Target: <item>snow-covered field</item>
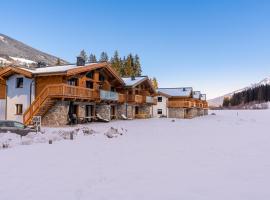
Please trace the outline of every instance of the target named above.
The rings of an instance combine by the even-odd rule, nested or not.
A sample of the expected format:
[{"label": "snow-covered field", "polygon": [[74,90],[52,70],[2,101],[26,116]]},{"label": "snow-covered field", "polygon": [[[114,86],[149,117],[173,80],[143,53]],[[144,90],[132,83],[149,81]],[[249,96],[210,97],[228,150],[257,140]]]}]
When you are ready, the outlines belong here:
[{"label": "snow-covered field", "polygon": [[[190,120],[185,120],[157,119],[125,121],[116,121],[106,124],[99,123],[87,125],[96,132],[88,136],[78,136],[73,140],[65,140],[53,141],[53,144],[43,143],[28,145],[22,145],[0,150],[0,200],[77,200],[81,199],[102,200],[180,200],[270,200],[270,186],[270,136],[269,125],[270,110],[254,110],[252,111],[212,111],[217,114]],[[109,138],[103,135],[111,126],[123,131],[123,135],[118,135],[114,138]],[[51,128],[45,130],[51,134],[59,129]]]}]

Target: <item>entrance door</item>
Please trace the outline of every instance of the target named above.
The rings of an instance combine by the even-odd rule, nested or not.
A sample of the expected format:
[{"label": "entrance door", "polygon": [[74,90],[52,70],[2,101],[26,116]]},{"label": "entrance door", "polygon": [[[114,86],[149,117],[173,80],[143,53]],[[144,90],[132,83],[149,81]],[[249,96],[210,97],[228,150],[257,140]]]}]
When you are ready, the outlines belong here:
[{"label": "entrance door", "polygon": [[139,114],[139,107],[137,106],[135,106],[135,115]]},{"label": "entrance door", "polygon": [[116,119],[116,106],[112,105],[111,108],[111,112],[110,110],[111,114],[111,119]]},{"label": "entrance door", "polygon": [[77,122],[78,118],[78,114],[77,116],[78,112],[78,105],[74,105],[74,102],[71,101],[69,106],[69,110],[68,114],[69,116],[69,120],[71,124],[76,124],[78,121]]},{"label": "entrance door", "polygon": [[94,115],[93,111],[94,113],[94,106],[92,105],[86,105],[86,106],[85,110],[86,108],[85,115],[88,122],[89,122],[93,120]]}]

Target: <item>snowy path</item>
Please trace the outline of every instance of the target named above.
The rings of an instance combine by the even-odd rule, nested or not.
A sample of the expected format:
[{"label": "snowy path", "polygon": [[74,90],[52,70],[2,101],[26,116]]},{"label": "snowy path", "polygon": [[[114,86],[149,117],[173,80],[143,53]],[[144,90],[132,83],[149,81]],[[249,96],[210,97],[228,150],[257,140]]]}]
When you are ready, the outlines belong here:
[{"label": "snowy path", "polygon": [[56,142],[52,145],[44,144],[25,145],[0,151],[0,200],[77,200],[81,199],[102,200],[177,200],[181,199],[188,200],[270,200],[270,186],[270,138],[269,123],[270,111],[240,111],[238,117],[235,111],[214,111],[218,115],[198,118],[191,120],[177,120],[173,122],[169,119],[157,119],[126,121],[118,121],[107,124],[93,124],[88,126],[96,130],[105,132],[110,126],[127,128],[129,133],[109,140],[103,134],[82,137],[72,141],[67,140]]}]

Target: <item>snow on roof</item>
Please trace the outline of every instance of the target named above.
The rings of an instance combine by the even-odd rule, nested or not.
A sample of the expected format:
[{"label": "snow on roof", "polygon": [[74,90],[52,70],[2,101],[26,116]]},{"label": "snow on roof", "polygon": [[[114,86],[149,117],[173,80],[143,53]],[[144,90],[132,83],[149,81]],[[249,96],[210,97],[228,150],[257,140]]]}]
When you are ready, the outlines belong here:
[{"label": "snow on roof", "polygon": [[[73,65],[54,66],[49,67],[33,68],[32,69],[28,68],[21,68],[23,69],[30,72],[34,74],[53,73],[58,73],[65,72],[69,70],[79,68],[83,66],[78,66],[73,64]],[[89,64],[85,64],[88,66],[93,64],[97,64],[96,63],[93,63]]]},{"label": "snow on roof", "polygon": [[204,101],[206,101],[206,94],[201,94],[201,95],[200,99]]},{"label": "snow on roof", "polygon": [[180,88],[159,88],[158,91],[159,92],[166,94],[170,96],[186,97],[190,96],[192,91],[192,87],[184,87]]},{"label": "snow on roof", "polygon": [[122,78],[126,86],[133,86],[137,84],[145,79],[146,81],[147,77],[148,76],[138,76],[140,77],[135,77],[133,80],[132,77],[130,77]]},{"label": "snow on roof", "polygon": [[193,98],[196,99],[200,99],[201,95],[201,92],[199,91],[193,91]]}]

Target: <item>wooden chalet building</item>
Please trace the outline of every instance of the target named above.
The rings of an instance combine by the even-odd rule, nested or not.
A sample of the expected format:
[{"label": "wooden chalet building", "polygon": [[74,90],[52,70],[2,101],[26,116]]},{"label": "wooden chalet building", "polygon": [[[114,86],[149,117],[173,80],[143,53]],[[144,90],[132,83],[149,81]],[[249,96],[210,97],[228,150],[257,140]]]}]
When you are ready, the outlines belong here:
[{"label": "wooden chalet building", "polygon": [[192,87],[184,87],[182,88],[160,88],[158,89],[157,100],[157,105],[154,106],[153,114],[154,112],[154,117],[158,117],[179,118],[192,118],[198,116],[207,115],[208,113],[208,105],[206,99],[206,95],[202,94],[198,91],[193,91]]},{"label": "wooden chalet building", "polygon": [[[76,65],[72,65],[45,67],[34,68],[34,69],[18,67],[6,67],[0,71],[0,104],[1,112],[0,119],[14,120],[29,124],[32,122],[33,116],[41,116],[43,125],[53,126],[69,124],[75,117],[77,121],[92,121],[98,116],[108,121],[115,119],[122,118],[124,114],[131,118],[138,117],[151,117],[147,108],[155,102],[147,95],[154,95],[155,93],[147,77],[141,82],[131,87],[125,85],[125,81],[106,62],[102,63],[96,63],[86,64],[79,57]],[[133,110],[131,114],[129,110]]]},{"label": "wooden chalet building", "polygon": [[137,77],[128,77],[122,78],[125,84],[125,88],[121,91],[128,97],[125,104],[119,109],[122,113],[124,112],[127,117],[130,118],[149,118],[153,116],[153,107],[156,103],[156,101],[155,97],[156,93],[155,89],[152,84],[151,80],[146,76],[141,76]]}]

